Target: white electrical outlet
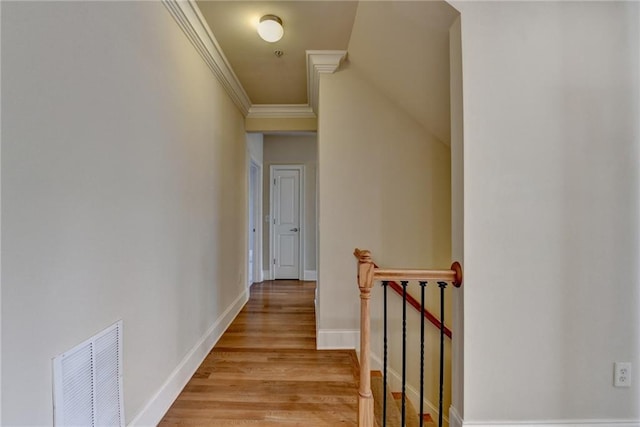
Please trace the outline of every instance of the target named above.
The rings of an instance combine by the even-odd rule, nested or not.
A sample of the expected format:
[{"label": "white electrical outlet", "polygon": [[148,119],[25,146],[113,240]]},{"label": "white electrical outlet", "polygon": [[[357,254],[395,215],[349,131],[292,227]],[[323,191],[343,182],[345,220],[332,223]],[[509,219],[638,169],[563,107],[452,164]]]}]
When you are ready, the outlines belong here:
[{"label": "white electrical outlet", "polygon": [[631,362],[614,362],[614,387],[631,387]]}]

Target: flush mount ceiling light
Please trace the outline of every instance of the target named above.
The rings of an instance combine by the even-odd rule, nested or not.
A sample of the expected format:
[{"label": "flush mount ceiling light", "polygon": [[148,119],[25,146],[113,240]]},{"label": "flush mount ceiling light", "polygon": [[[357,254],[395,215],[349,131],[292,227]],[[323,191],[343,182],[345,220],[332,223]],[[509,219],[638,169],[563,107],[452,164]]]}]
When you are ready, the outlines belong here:
[{"label": "flush mount ceiling light", "polygon": [[282,20],[277,16],[273,15],[264,15],[260,20],[257,29],[258,33],[262,39],[266,41],[271,43],[279,41],[283,36],[284,32],[282,24]]}]

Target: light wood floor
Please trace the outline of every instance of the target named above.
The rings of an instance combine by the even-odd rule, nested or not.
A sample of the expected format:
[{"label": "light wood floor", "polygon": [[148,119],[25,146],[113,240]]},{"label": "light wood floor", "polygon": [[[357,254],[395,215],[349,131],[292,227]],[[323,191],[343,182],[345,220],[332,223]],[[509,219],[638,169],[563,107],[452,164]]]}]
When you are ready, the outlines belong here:
[{"label": "light wood floor", "polygon": [[285,281],[268,281],[252,285],[250,300],[207,357],[162,420],[159,426],[231,426],[240,425],[263,426],[355,426],[357,422],[357,385],[358,367],[355,351],[315,351],[315,325],[314,300],[315,282]]}]

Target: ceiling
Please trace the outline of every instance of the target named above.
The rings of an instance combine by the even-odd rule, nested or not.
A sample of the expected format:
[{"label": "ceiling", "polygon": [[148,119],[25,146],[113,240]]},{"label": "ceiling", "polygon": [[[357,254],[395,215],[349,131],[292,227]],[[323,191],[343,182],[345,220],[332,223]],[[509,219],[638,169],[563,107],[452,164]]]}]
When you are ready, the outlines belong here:
[{"label": "ceiling", "polygon": [[[220,53],[222,65],[223,83],[236,103],[248,119],[269,118],[317,118],[318,71],[333,73],[348,50],[348,56],[340,69],[357,74],[375,90],[444,144],[450,144],[449,30],[459,13],[444,0],[386,1],[364,1],[334,0],[244,1],[196,0],[196,4],[214,38],[212,49]],[[266,43],[257,34],[256,28],[260,16],[273,13],[283,19],[284,37],[276,43]],[[275,49],[285,52],[281,57],[274,55]],[[182,9],[184,2],[175,2]],[[324,64],[333,64],[326,69]]]},{"label": "ceiling", "polygon": [[[307,79],[306,50],[347,50],[358,6],[357,1],[210,1],[202,0],[196,2],[208,25],[247,94],[253,104],[307,104]],[[271,14],[279,16],[283,20],[284,37],[276,43],[268,43],[259,38],[256,31],[256,26],[261,16]],[[285,53],[279,58],[274,53],[276,49]]]}]

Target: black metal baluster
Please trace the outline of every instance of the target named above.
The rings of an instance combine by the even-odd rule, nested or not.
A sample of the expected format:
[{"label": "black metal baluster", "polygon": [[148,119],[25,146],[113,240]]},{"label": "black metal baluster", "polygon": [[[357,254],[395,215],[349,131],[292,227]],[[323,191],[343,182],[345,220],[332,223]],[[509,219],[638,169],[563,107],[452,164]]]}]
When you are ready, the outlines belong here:
[{"label": "black metal baluster", "polygon": [[405,427],[406,413],[406,315],[407,293],[407,289],[408,281],[401,281],[401,283],[403,290],[402,334],[402,390],[401,413],[401,426]]},{"label": "black metal baluster", "polygon": [[387,406],[387,370],[388,352],[387,329],[387,294],[388,282],[383,280],[382,285],[384,290],[383,295],[383,311],[384,309],[383,318],[383,410],[382,419],[383,427],[386,427],[386,423],[387,417],[386,418]]},{"label": "black metal baluster", "polygon": [[[424,416],[423,418],[424,410],[424,345],[425,319],[423,313],[420,313],[421,315],[420,345],[420,402],[419,415],[420,419],[419,426],[423,427],[424,421]],[[427,281],[420,281],[421,293],[421,310],[424,310],[425,304],[425,289],[427,285]]]},{"label": "black metal baluster", "polygon": [[438,282],[440,289],[440,364],[439,369],[440,373],[439,384],[439,421],[438,426],[442,427],[443,413],[443,392],[444,370],[444,328],[445,304],[444,306],[445,290],[447,283],[445,282]]}]

